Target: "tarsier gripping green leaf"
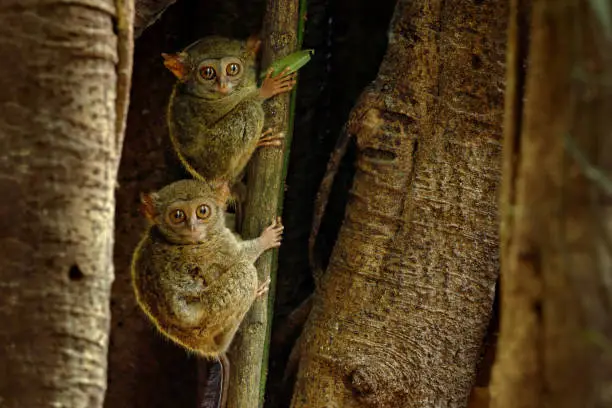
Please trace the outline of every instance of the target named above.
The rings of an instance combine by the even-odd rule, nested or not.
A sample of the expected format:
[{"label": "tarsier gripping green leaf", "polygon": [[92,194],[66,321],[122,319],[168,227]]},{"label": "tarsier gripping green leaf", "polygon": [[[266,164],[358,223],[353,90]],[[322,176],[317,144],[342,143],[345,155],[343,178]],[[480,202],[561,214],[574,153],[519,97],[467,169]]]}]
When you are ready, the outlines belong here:
[{"label": "tarsier gripping green leaf", "polygon": [[264,118],[262,101],[278,94],[291,91],[295,84],[295,75],[282,72],[278,75],[266,77],[257,87],[256,59],[261,42],[256,36],[251,36],[246,41],[215,36],[200,39],[177,53],[163,54],[164,66],[173,73],[177,80],[171,94],[167,114],[169,133],[173,148],[184,167],[194,178],[217,183],[230,183],[238,230],[242,217],[241,202],[245,196],[240,179],[244,169],[257,147],[282,147],[284,136],[284,129],[267,129],[263,132]]},{"label": "tarsier gripping green leaf", "polygon": [[308,63],[314,53],[314,49],[304,49],[306,50],[301,50],[288,55],[274,62],[270,65],[266,71],[261,74],[261,78],[265,77],[272,69],[271,75],[276,76],[284,70],[288,68],[288,70],[284,73],[287,74],[294,73]]},{"label": "tarsier gripping green leaf", "polygon": [[234,184],[238,179],[256,148],[264,146],[281,146],[284,132],[280,129],[262,131],[264,123],[263,100],[291,90],[295,84],[294,74],[282,72],[278,75],[268,77],[257,87],[256,58],[261,42],[256,37],[240,40],[212,36],[203,38],[175,54],[163,54],[164,64],[175,76],[177,80],[170,98],[167,117],[170,137],[175,151],[187,171],[196,179]]}]

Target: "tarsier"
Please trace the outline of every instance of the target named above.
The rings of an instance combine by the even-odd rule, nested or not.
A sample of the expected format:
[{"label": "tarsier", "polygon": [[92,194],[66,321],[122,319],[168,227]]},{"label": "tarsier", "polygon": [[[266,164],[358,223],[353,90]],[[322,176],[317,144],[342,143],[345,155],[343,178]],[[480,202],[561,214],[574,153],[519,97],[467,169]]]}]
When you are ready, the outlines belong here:
[{"label": "tarsier", "polygon": [[213,36],[201,39],[177,54],[163,54],[164,64],[178,79],[171,95],[167,114],[170,137],[174,148],[185,168],[196,179],[229,182],[231,188],[241,174],[257,146],[281,146],[282,133],[273,134],[272,128],[262,133],[264,118],[262,101],[277,94],[290,91],[295,84],[295,73],[289,73],[289,66],[272,79],[272,68],[264,78],[261,88],[257,88],[256,63],[257,53],[261,43],[254,36],[245,41]]},{"label": "tarsier", "polygon": [[225,226],[225,206],[229,193],[228,184],[212,185],[198,180],[181,180],[165,187],[155,193],[141,195],[142,210],[151,225],[134,252],[132,263],[132,280],[136,298],[141,308],[163,334],[185,348],[207,358],[219,358],[223,366],[223,376],[221,406],[225,405],[229,380],[229,366],[225,354],[242,320],[256,298],[268,290],[269,280],[259,282],[254,262],[265,250],[280,246],[283,227],[278,218],[255,239],[242,241]]}]

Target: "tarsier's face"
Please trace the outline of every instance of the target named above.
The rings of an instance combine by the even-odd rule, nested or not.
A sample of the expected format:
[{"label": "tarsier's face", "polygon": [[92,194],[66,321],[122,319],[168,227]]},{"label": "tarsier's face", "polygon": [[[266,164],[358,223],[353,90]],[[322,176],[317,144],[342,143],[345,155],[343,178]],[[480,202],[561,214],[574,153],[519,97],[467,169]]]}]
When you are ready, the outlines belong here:
[{"label": "tarsier's face", "polygon": [[236,40],[220,37],[207,37],[197,41],[176,54],[163,54],[164,64],[177,78],[183,85],[183,89],[188,93],[206,99],[214,100],[223,98],[244,87],[256,87],[255,62],[260,43],[256,38],[252,37],[245,41]]},{"label": "tarsier's face", "polygon": [[164,233],[170,240],[178,243],[191,244],[195,244],[203,242],[206,240],[215,209],[213,204],[204,199],[195,199],[187,201],[178,200],[169,204],[164,213],[160,214],[163,218],[160,227]]},{"label": "tarsier's face", "polygon": [[157,192],[141,194],[141,210],[151,224],[157,226],[158,230],[167,240],[175,244],[185,245],[202,243],[207,240],[214,239],[213,235],[217,232],[222,230],[224,225],[224,210],[230,191],[227,183],[210,184],[192,179],[185,179],[169,184]]},{"label": "tarsier's face", "polygon": [[236,57],[228,57],[217,59],[205,59],[200,62],[195,73],[196,79],[200,84],[201,89],[213,94],[217,93],[221,97],[228,95],[239,85],[243,76],[244,64],[242,60]]}]

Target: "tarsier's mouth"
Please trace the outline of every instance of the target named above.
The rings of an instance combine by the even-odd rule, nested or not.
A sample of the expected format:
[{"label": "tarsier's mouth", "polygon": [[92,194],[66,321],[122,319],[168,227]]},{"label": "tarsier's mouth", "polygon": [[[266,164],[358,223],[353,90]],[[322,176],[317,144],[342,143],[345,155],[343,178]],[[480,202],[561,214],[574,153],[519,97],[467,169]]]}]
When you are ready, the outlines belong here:
[{"label": "tarsier's mouth", "polygon": [[231,86],[223,86],[218,85],[217,88],[217,92],[223,94],[223,95],[227,95],[231,90]]},{"label": "tarsier's mouth", "polygon": [[193,233],[186,233],[182,234],[179,235],[181,235],[181,239],[192,244],[197,244],[203,242],[205,238],[205,234]]}]

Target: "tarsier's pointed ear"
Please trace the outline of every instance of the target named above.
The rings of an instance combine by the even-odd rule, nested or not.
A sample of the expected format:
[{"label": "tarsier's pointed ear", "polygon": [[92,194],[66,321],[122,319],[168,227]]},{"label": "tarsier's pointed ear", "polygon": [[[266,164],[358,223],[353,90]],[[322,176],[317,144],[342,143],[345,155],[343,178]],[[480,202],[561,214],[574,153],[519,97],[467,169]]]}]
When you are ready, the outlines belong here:
[{"label": "tarsier's pointed ear", "polygon": [[251,54],[256,55],[258,52],[260,48],[261,44],[261,40],[260,40],[258,35],[252,34],[247,40],[246,46],[247,48],[247,52]]},{"label": "tarsier's pointed ear", "polygon": [[156,218],[158,214],[157,213],[155,204],[159,196],[155,193],[141,193],[140,197],[141,201],[140,210],[142,214],[146,217],[149,222],[154,223]]},{"label": "tarsier's pointed ear", "polygon": [[180,52],[175,54],[168,54],[162,53],[161,55],[164,59],[164,66],[170,70],[180,81],[184,80],[187,74],[187,54],[184,52]]},{"label": "tarsier's pointed ear", "polygon": [[224,181],[215,181],[212,186],[215,192],[215,198],[218,205],[224,208],[226,206],[231,193],[230,188],[228,182]]}]

